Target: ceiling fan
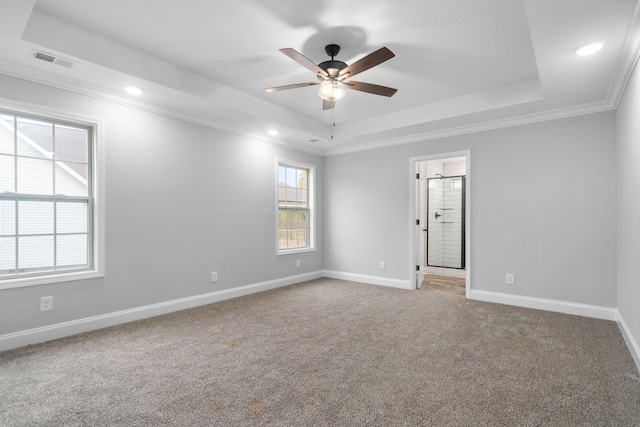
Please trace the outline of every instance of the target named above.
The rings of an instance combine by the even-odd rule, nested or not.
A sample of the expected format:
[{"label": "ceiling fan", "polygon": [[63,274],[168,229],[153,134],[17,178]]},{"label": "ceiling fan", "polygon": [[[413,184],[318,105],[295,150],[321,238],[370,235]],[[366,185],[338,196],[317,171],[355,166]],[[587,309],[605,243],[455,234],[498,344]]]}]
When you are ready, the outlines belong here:
[{"label": "ceiling fan", "polygon": [[344,97],[347,88],[378,95],[390,97],[396,93],[398,89],[350,80],[354,76],[386,61],[396,56],[388,48],[384,47],[364,57],[350,65],[335,59],[340,50],[340,46],[336,44],[330,44],[325,47],[325,51],[332,59],[316,64],[293,48],[284,48],[280,51],[303,66],[315,73],[319,81],[317,82],[302,83],[266,88],[265,92],[272,92],[310,86],[320,85],[319,95],[323,100],[323,110],[334,108],[336,101]]}]

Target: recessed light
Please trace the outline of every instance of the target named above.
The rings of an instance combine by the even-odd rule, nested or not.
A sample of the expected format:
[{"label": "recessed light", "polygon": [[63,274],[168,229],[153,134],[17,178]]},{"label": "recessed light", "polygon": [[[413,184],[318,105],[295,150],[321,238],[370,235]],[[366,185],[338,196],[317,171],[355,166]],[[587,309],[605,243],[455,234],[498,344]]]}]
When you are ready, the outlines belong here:
[{"label": "recessed light", "polygon": [[272,130],[268,130],[267,133],[272,136],[277,136],[279,133],[279,131],[274,129],[270,129]]},{"label": "recessed light", "polygon": [[604,42],[594,42],[583,46],[576,50],[576,54],[582,56],[586,56],[594,54],[602,49],[604,45]]},{"label": "recessed light", "polygon": [[144,91],[144,90],[138,87],[134,86],[127,86],[126,88],[125,86],[125,91],[130,94],[133,95],[137,96],[141,95]]}]

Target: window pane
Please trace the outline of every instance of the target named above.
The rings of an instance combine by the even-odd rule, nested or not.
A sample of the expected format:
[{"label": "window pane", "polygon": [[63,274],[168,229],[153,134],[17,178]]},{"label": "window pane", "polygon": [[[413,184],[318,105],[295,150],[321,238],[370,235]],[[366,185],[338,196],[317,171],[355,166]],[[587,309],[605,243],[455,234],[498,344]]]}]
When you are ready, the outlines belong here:
[{"label": "window pane", "polygon": [[296,198],[296,191],[297,191],[295,187],[287,187],[286,192],[286,200],[289,202],[295,202]]},{"label": "window pane", "polygon": [[297,217],[298,221],[296,225],[296,226],[301,227],[307,228],[308,224],[308,215],[306,210],[299,210],[298,213]]},{"label": "window pane", "polygon": [[16,263],[15,250],[16,249],[15,242],[15,237],[0,237],[0,275],[9,274],[15,274]]},{"label": "window pane", "polygon": [[10,154],[14,154],[15,147],[14,140],[14,116],[0,115],[0,153]]},{"label": "window pane", "polygon": [[16,235],[15,220],[15,201],[11,200],[0,200],[0,235]]},{"label": "window pane", "polygon": [[53,270],[54,248],[54,240],[53,236],[30,236],[26,237],[18,237],[18,268],[23,272],[30,272],[46,270]]},{"label": "window pane", "polygon": [[18,118],[18,154],[33,157],[50,158],[53,151],[53,124],[25,118]]},{"label": "window pane", "polygon": [[59,268],[83,267],[87,265],[87,258],[88,250],[87,246],[88,238],[86,234],[82,234],[80,235],[72,235],[58,236],[57,241],[56,261]]},{"label": "window pane", "polygon": [[87,175],[87,165],[71,163],[56,162],[56,184],[55,182],[56,189],[55,193],[60,195],[77,196],[88,196],[88,189],[86,177]]},{"label": "window pane", "polygon": [[286,187],[282,186],[278,186],[278,200],[279,202],[284,201],[286,200],[286,196],[287,192]]},{"label": "window pane", "polygon": [[63,202],[59,201],[56,203],[57,225],[57,233],[88,233],[88,228],[87,218],[88,212],[88,205],[86,201],[78,202]]},{"label": "window pane", "polygon": [[307,190],[305,189],[297,189],[296,196],[296,201],[299,206],[306,206],[307,202]]},{"label": "window pane", "polygon": [[18,158],[18,192],[24,194],[38,194],[49,195],[53,194],[53,162],[48,160]]},{"label": "window pane", "polygon": [[278,169],[278,183],[279,185],[284,187],[286,184],[286,168],[283,166],[279,166]]},{"label": "window pane", "polygon": [[303,169],[299,169],[298,171],[297,169],[297,187],[299,188],[306,189],[307,187],[307,171]]},{"label": "window pane", "polygon": [[296,169],[292,168],[286,168],[286,184],[288,187],[295,188],[297,185],[297,179]]},{"label": "window pane", "polygon": [[[308,228],[305,227],[305,221],[306,215],[302,215],[300,212],[288,211],[288,215],[286,217],[287,226],[279,227],[278,232],[279,249],[302,247],[308,246]],[[297,224],[303,225],[299,228]]]},{"label": "window pane", "polygon": [[59,125],[55,125],[55,154],[57,159],[81,163],[88,163],[88,134],[88,130]]},{"label": "window pane", "polygon": [[307,230],[303,228],[299,228],[298,230],[297,228],[297,246],[302,247],[307,246],[307,235],[306,237]]},{"label": "window pane", "polygon": [[0,193],[5,192],[15,192],[15,167],[14,163],[15,159],[13,156],[0,155]]},{"label": "window pane", "polygon": [[31,234],[52,234],[54,231],[54,215],[53,213],[54,203],[50,201],[19,201],[18,207],[19,219],[18,227],[20,235]]}]

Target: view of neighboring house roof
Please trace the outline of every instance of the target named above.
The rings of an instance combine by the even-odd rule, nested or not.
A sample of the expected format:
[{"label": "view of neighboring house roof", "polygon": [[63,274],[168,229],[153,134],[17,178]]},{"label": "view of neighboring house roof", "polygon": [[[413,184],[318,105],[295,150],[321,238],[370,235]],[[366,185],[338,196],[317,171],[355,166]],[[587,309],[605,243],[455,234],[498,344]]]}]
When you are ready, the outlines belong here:
[{"label": "view of neighboring house roof", "polygon": [[[56,159],[64,160],[66,164],[76,172],[86,179],[87,175],[87,170],[84,165],[88,163],[87,142],[86,144],[87,130],[56,125],[55,130],[56,141],[55,148],[55,155]],[[41,123],[30,121],[18,121],[18,130],[32,141],[49,152],[54,152],[54,133],[51,125],[47,123]],[[80,162],[82,165],[75,164]]]},{"label": "view of neighboring house roof", "polygon": [[[0,138],[6,142],[13,140],[15,134],[18,139],[18,154],[52,160],[57,159],[56,166],[61,171],[73,182],[79,184],[86,189],[88,172],[87,130],[55,125],[56,136],[55,153],[53,152],[54,146],[54,132],[51,124],[37,122],[29,120],[19,120],[16,134],[13,117],[2,115],[0,119]],[[12,152],[3,154],[12,154]]]},{"label": "view of neighboring house roof", "polygon": [[308,193],[306,189],[300,189],[295,187],[289,186],[283,183],[278,183],[278,201],[285,201],[289,203],[294,203],[299,204],[306,205],[307,201],[307,195]]}]

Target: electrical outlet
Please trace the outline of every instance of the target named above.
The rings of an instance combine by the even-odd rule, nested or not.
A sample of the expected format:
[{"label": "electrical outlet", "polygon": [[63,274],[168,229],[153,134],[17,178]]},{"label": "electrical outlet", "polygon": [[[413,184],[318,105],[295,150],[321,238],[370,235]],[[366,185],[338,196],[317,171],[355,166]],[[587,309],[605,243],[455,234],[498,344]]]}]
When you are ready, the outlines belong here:
[{"label": "electrical outlet", "polygon": [[513,274],[508,274],[510,273],[506,274],[506,284],[511,285],[515,285],[515,275]]},{"label": "electrical outlet", "polygon": [[211,281],[213,282],[217,282],[218,280],[218,272],[216,271],[211,273]]},{"label": "electrical outlet", "polygon": [[381,270],[385,270],[386,268],[386,262],[384,261],[380,261],[379,265],[379,269]]},{"label": "electrical outlet", "polygon": [[301,267],[301,261],[302,260],[298,259],[296,261],[296,267],[299,268]]},{"label": "electrical outlet", "polygon": [[40,311],[49,311],[53,310],[53,296],[47,296],[45,297],[41,297],[40,300]]}]

